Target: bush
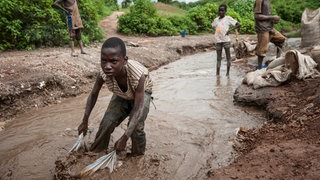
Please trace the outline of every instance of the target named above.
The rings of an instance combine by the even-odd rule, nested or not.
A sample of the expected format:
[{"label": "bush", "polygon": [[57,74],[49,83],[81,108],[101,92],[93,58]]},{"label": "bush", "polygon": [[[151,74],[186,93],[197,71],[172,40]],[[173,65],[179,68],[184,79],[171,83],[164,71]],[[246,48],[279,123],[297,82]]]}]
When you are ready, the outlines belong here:
[{"label": "bush", "polygon": [[[43,46],[59,46],[69,42],[68,30],[66,26],[66,17],[63,11],[52,8],[53,0],[44,0],[40,1],[36,0],[0,0],[0,50],[11,49],[32,49]],[[79,3],[79,9],[84,26],[83,33],[83,39],[85,43],[101,40],[104,34],[102,30],[98,26],[98,13],[102,13],[106,11],[104,4],[104,0],[81,0]]]},{"label": "bush", "polygon": [[119,18],[118,27],[120,32],[126,34],[133,35],[138,34],[142,34],[154,36],[161,35],[172,35],[177,34],[177,30],[171,22],[171,21],[158,15],[155,7],[153,3],[149,0],[136,0],[133,6],[130,6],[130,12],[120,16]]},{"label": "bush", "polygon": [[273,7],[276,9],[277,13],[281,18],[285,20],[296,24],[300,24],[301,22],[301,20],[302,14],[305,8],[314,9],[316,9],[320,7],[320,1],[316,0],[286,0],[285,4],[281,1],[273,0],[271,2]]},{"label": "bush", "polygon": [[177,31],[177,33],[183,30],[186,30],[188,34],[197,34],[197,24],[190,19],[189,17],[173,16],[168,18]]},{"label": "bush", "polygon": [[211,25],[214,18],[218,16],[218,7],[216,4],[212,3],[210,4],[208,3],[203,6],[199,6],[192,8],[188,10],[188,15],[187,15],[191,20],[197,24],[197,32],[207,32],[212,31],[212,29]]}]

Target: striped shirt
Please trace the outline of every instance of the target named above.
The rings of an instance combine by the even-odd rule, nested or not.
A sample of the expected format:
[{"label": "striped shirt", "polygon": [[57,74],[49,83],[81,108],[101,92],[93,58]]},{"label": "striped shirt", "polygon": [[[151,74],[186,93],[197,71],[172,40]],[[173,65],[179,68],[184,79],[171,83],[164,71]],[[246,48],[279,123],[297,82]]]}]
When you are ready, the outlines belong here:
[{"label": "striped shirt", "polygon": [[139,83],[140,76],[141,77],[144,73],[145,77],[144,89],[146,93],[147,92],[152,93],[152,88],[153,84],[151,79],[149,73],[148,69],[138,62],[133,60],[128,60],[127,64],[124,66],[126,66],[127,76],[127,84],[128,88],[126,92],[123,92],[120,88],[114,76],[111,77],[106,75],[102,70],[101,68],[100,72],[100,76],[102,77],[106,84],[109,90],[118,96],[128,100],[133,100],[134,98],[135,92]]}]

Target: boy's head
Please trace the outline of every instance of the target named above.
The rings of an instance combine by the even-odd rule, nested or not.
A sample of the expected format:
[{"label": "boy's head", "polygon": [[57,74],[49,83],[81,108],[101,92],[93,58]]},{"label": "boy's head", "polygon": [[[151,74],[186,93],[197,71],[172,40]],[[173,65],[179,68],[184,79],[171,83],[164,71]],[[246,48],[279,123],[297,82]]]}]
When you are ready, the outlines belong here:
[{"label": "boy's head", "polygon": [[218,13],[221,19],[222,18],[225,16],[225,15],[227,11],[227,6],[225,4],[221,4],[218,9]]},{"label": "boy's head", "polygon": [[121,73],[125,73],[125,69],[124,66],[127,62],[126,50],[125,43],[119,38],[115,37],[111,37],[104,42],[101,49],[101,67],[104,73],[109,76],[117,76],[121,74]]},{"label": "boy's head", "polygon": [[125,44],[120,38],[116,37],[112,37],[108,39],[103,43],[101,50],[101,54],[103,50],[103,49],[108,48],[119,48],[123,57],[123,59],[126,55],[126,49]]}]

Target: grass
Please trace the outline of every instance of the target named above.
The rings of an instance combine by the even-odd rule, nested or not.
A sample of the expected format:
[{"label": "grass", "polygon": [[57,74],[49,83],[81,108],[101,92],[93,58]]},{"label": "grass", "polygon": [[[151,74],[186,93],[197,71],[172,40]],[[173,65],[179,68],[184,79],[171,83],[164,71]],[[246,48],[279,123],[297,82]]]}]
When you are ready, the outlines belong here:
[{"label": "grass", "polygon": [[301,37],[301,30],[297,30],[299,31],[294,31],[287,33],[287,38],[300,37]]},{"label": "grass", "polygon": [[173,16],[184,16],[188,13],[186,11],[177,7],[176,7],[162,3],[155,3],[155,6],[157,10],[159,15],[166,18]]}]

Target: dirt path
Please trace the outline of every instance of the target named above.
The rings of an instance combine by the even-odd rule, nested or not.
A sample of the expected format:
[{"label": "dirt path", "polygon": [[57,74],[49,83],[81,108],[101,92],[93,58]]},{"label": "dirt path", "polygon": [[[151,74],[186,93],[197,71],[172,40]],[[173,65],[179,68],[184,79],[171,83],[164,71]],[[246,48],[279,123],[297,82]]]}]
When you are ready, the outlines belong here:
[{"label": "dirt path", "polygon": [[122,15],[125,12],[113,12],[112,14],[101,21],[100,21],[99,25],[105,32],[107,37],[111,37],[116,35],[116,36],[120,37],[122,36],[118,33],[117,32],[117,28],[118,16]]}]

